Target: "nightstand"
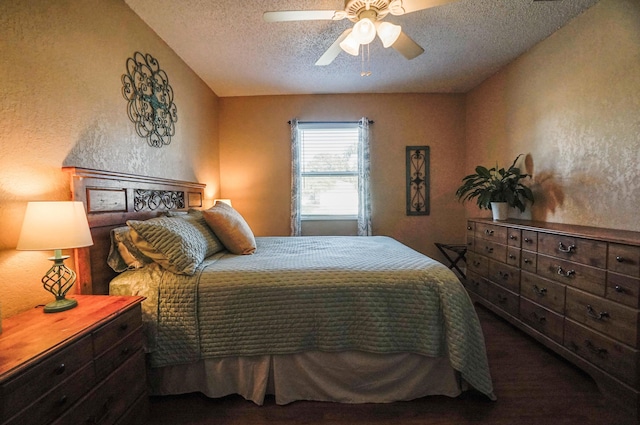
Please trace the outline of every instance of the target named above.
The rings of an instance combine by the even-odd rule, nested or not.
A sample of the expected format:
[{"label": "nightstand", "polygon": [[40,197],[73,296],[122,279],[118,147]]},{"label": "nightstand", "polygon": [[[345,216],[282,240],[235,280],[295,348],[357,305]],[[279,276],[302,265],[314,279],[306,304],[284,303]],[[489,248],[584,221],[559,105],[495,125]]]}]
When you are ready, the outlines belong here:
[{"label": "nightstand", "polygon": [[80,304],[76,308],[59,313],[45,314],[41,307],[4,319],[3,332],[0,336],[0,425],[77,424],[81,423],[124,424],[144,423],[148,406],[141,312],[142,297],[106,296],[74,296]]}]

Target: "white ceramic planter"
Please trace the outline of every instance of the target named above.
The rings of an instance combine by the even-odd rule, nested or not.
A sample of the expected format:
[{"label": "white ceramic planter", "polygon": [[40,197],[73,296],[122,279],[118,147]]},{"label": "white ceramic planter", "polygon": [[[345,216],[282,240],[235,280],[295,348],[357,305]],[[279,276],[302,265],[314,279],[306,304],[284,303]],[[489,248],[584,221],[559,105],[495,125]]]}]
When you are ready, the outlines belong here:
[{"label": "white ceramic planter", "polygon": [[493,220],[508,220],[508,215],[509,205],[505,202],[491,202],[491,207],[493,218]]}]

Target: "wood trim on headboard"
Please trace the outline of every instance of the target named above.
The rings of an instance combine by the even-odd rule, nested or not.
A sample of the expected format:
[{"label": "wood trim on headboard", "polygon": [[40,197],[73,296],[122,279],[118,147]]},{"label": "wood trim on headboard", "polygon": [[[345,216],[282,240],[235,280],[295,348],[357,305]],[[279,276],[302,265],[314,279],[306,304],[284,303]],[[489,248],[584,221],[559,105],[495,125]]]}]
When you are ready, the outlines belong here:
[{"label": "wood trim on headboard", "polygon": [[192,182],[75,167],[63,167],[63,171],[69,173],[72,200],[84,202],[94,246],[75,250],[75,264],[77,276],[76,292],[83,294],[108,294],[109,281],[117,274],[106,264],[110,245],[110,232],[113,228],[125,225],[128,219],[143,220],[157,216],[167,211],[185,211],[191,208],[203,208],[205,184]]}]

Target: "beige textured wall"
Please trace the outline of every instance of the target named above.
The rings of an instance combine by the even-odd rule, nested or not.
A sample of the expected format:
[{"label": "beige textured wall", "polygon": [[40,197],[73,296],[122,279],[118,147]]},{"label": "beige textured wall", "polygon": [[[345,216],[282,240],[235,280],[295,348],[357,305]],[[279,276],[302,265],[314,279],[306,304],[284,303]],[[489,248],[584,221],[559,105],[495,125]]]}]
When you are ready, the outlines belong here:
[{"label": "beige textured wall", "polygon": [[[122,0],[21,0],[0,2],[0,39],[2,55],[0,61],[0,164],[0,301],[4,318],[49,300],[51,296],[42,289],[40,279],[50,266],[49,252],[19,252],[15,249],[27,200],[64,200],[70,197],[68,177],[60,171],[63,165],[76,166],[202,182],[207,184],[208,196],[213,198],[219,191],[218,156],[217,97]],[[152,54],[165,71],[174,90],[178,114],[176,134],[170,145],[159,149],[150,147],[137,134],[127,115],[126,102],[121,93],[121,76],[126,72],[125,61],[137,51]]]},{"label": "beige textured wall", "polygon": [[[220,99],[220,154],[222,195],[232,199],[234,205],[244,216],[257,235],[288,235],[290,208],[290,130],[287,121],[295,117],[302,121],[354,121],[365,115],[375,122],[371,127],[371,159],[373,216],[372,221],[374,234],[392,236],[415,249],[440,259],[433,241],[464,241],[464,207],[452,196],[463,172],[465,103],[463,95],[393,94],[376,95],[327,95],[240,97]],[[429,145],[431,154],[431,216],[405,216],[405,149],[406,145]],[[337,234],[349,230],[340,224]]]},{"label": "beige textured wall", "polygon": [[[519,153],[528,154],[529,171],[533,173],[536,201],[531,212],[533,219],[640,231],[640,49],[640,2],[636,0],[603,0],[468,94],[466,154],[466,168],[469,172],[478,164],[492,165],[497,160],[505,166]],[[468,207],[469,214],[477,216],[478,208]]]}]

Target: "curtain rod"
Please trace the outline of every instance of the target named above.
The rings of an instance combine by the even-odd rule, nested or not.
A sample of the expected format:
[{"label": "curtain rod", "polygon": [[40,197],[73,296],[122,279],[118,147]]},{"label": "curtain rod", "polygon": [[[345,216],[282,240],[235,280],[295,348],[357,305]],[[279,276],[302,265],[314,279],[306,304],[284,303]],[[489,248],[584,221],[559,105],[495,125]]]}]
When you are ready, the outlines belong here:
[{"label": "curtain rod", "polygon": [[[325,123],[346,124],[355,124],[359,123],[359,119],[358,121],[299,121],[299,123],[310,124],[321,124]],[[375,122],[372,120],[368,120],[369,124],[373,124]],[[286,122],[290,125],[291,124],[291,120]]]}]

